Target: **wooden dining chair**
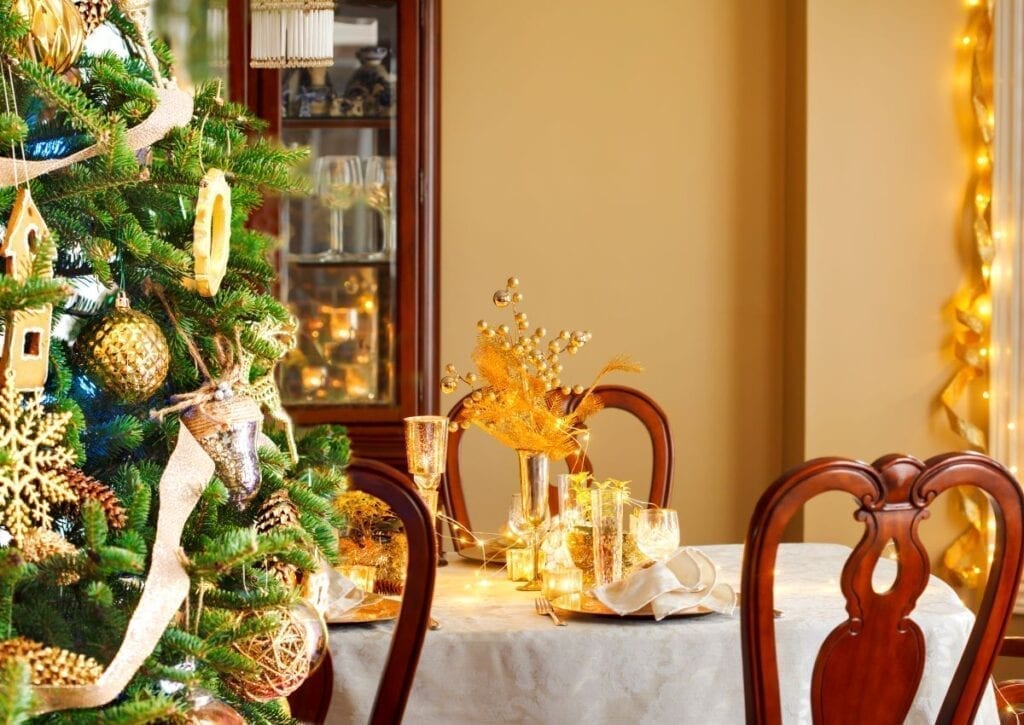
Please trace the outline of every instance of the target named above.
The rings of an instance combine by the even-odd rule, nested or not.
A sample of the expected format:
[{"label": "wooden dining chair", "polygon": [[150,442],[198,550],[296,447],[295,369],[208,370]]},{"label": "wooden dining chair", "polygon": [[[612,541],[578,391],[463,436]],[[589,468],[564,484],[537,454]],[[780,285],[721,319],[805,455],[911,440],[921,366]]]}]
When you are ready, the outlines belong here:
[{"label": "wooden dining chair", "polygon": [[[644,427],[650,439],[653,459],[652,474],[647,500],[653,506],[664,507],[669,506],[674,467],[674,448],[667,415],[653,398],[639,390],[621,385],[600,385],[595,387],[592,394],[598,398],[605,409],[622,410],[636,417]],[[585,470],[593,474],[595,468],[586,453],[568,458],[570,470]],[[567,407],[568,412],[575,411],[582,401],[585,394],[578,394],[570,397]]]},{"label": "wooden dining chair", "polygon": [[[416,492],[413,483],[405,474],[386,464],[368,460],[353,458],[346,469],[351,489],[365,492],[387,504],[403,524],[408,543],[408,568],[399,615],[370,717],[371,725],[390,725],[401,722],[411,689],[429,623],[436,570],[436,540],[429,512]],[[306,682],[288,698],[294,719],[304,722],[325,723],[334,683],[332,662],[329,657]]]},{"label": "wooden dining chair", "polygon": [[[849,459],[826,458],[810,461],[781,476],[760,498],[750,523],[743,559],[741,625],[747,723],[776,725],[782,722],[776,649],[773,591],[776,556],[783,532],[795,512],[814,496],[831,490],[851,493],[859,504],[856,514],[866,531],[844,566],[840,581],[849,617],[826,638],[815,661],[810,696],[814,723],[903,723],[922,677],[925,647],[922,632],[909,616],[929,580],[929,559],[916,530],[928,513],[927,508],[937,495],[955,486],[976,486],[991,497],[998,527],[989,580],[967,644],[939,712],[939,724],[969,724],[984,693],[1011,613],[1022,569],[1022,523],[1024,496],[1014,477],[995,461],[977,453],[954,453],[934,457],[923,463],[915,458],[889,454],[870,465]],[[875,566],[889,541],[895,544],[898,573],[889,591],[876,592],[871,581]]]}]

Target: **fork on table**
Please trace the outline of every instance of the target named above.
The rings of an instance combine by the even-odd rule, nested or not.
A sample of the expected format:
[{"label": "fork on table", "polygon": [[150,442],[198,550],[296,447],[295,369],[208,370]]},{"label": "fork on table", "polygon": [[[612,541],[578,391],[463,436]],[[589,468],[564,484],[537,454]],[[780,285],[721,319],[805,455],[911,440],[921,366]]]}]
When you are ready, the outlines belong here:
[{"label": "fork on table", "polygon": [[535,599],[535,605],[537,613],[541,615],[546,615],[550,617],[555,625],[560,626],[568,626],[556,614],[550,602],[545,597],[539,597]]}]

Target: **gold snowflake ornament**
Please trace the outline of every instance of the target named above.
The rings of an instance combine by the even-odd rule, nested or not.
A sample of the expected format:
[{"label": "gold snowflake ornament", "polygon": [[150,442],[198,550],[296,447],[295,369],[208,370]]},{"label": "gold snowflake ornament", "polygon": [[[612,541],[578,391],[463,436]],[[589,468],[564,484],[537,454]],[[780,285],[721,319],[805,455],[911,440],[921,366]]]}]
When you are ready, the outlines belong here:
[{"label": "gold snowflake ornament", "polygon": [[45,410],[38,392],[24,396],[15,388],[13,372],[9,369],[5,372],[3,388],[0,392],[0,523],[17,542],[34,527],[50,528],[51,522],[50,508],[52,504],[75,501],[75,494],[60,472],[74,463],[74,454],[62,444],[65,430],[71,418],[71,412],[53,413]]}]

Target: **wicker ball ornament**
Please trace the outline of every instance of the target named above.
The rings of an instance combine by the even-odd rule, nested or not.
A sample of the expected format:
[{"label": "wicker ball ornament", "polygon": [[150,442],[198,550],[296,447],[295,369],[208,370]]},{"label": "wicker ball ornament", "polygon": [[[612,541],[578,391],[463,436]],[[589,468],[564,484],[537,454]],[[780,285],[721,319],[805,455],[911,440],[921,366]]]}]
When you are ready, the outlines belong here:
[{"label": "wicker ball ornament", "polygon": [[[301,601],[292,607],[276,609],[279,625],[275,628],[238,641],[232,645],[235,650],[255,663],[256,671],[233,674],[229,682],[238,694],[255,701],[266,702],[279,697],[286,697],[296,690],[323,660],[326,654],[328,636],[326,624],[317,611],[306,602]],[[241,621],[251,617],[262,616],[258,612],[250,611],[241,615]]]},{"label": "wicker ball ornament", "polygon": [[11,9],[26,19],[31,27],[21,42],[21,50],[30,58],[52,69],[57,73],[62,73],[72,66],[82,52],[87,33],[85,23],[72,0],[14,0]]},{"label": "wicker ball ornament", "polygon": [[139,403],[151,397],[160,387],[166,378],[170,362],[170,353],[166,339],[155,321],[144,313],[131,309],[127,296],[121,293],[112,312],[91,322],[78,336],[75,346],[76,360],[92,380],[127,404]]}]

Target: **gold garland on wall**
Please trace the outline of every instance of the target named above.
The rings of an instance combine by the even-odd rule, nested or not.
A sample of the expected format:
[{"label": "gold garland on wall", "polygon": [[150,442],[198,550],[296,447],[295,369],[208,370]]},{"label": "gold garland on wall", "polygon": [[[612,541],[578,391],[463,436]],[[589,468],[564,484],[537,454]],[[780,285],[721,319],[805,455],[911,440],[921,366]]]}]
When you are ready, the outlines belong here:
[{"label": "gold garland on wall", "polygon": [[[992,305],[990,282],[995,249],[991,227],[991,206],[994,126],[993,69],[993,24],[994,0],[967,0],[969,11],[967,30],[961,39],[962,46],[970,51],[970,114],[972,119],[971,140],[975,150],[971,176],[968,181],[966,213],[969,217],[973,246],[979,267],[956,310],[957,326],[954,349],[959,368],[941,393],[941,402],[946,411],[952,430],[978,451],[987,451],[987,436],[982,428],[968,419],[973,400],[968,393],[982,387],[981,398],[989,400],[989,351]],[[958,488],[962,510],[970,526],[944,553],[943,564],[958,585],[972,589],[978,587],[988,566],[987,521],[983,513],[987,508],[984,497],[971,487]]]}]

